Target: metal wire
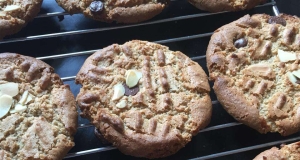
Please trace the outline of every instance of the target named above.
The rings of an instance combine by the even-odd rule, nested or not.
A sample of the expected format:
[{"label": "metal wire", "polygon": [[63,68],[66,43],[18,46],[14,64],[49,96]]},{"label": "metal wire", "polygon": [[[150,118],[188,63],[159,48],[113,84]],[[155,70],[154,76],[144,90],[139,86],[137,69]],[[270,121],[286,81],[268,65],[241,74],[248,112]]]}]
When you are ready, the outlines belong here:
[{"label": "metal wire", "polygon": [[[89,33],[120,29],[155,24],[168,22],[182,20],[207,16],[218,14],[227,13],[225,12],[221,12],[217,13],[203,13],[176,17],[159,20],[147,22],[136,24],[116,26],[110,27],[91,29],[71,31],[65,32],[55,33],[40,35],[24,37],[20,38],[10,39],[0,41],[0,44],[17,42],[24,41],[55,37]],[[256,149],[262,148],[295,141],[300,140],[300,137],[293,138],[279,141],[278,141],[257,145],[238,149],[204,156],[193,159],[194,160],[200,160],[220,157],[228,155],[235,154]],[[73,153],[69,153],[65,158],[70,158],[89,154],[102,152],[112,150],[117,148],[111,146],[107,146],[105,147],[97,148]],[[98,50],[90,50],[88,51],[76,52],[57,55],[48,56],[44,57],[37,57],[37,59],[44,60],[62,58],[77,56],[88,55],[93,53]],[[162,44],[181,41],[199,38],[207,37],[212,35],[212,33],[203,33],[205,34],[200,34],[182,37],[168,39],[164,40],[156,41],[154,42]],[[242,125],[241,123],[235,122],[224,124],[209,127],[200,131],[199,133],[201,133],[221,129]],[[65,12],[54,12],[52,13],[40,14],[35,18],[44,18],[56,16],[70,15]],[[275,0],[273,0],[270,2],[256,7],[272,6],[273,11],[276,16],[280,14],[276,4]],[[91,124],[79,124],[78,129],[90,127],[94,126]],[[74,80],[76,76],[74,76],[60,78],[64,81]],[[191,57],[192,60],[200,60],[205,58],[206,56],[205,55],[201,56]],[[218,101],[212,101],[212,104],[215,105],[219,103]],[[173,0],[171,1],[177,1]]]},{"label": "metal wire", "polygon": [[[149,25],[155,24],[168,22],[182,20],[200,17],[213,15],[217,14],[228,13],[226,12],[219,12],[217,13],[204,13],[189,15],[181,16],[177,17],[169,18],[147,22],[135,24],[128,25],[124,25],[111,27],[100,28],[92,29],[80,30],[64,32],[55,33],[40,35],[31,36],[18,38],[7,39],[0,41],[0,44],[17,42],[24,41],[41,39],[48,38],[58,37],[63,36],[67,36],[81,34],[97,32],[111,30],[127,28],[140,26]],[[259,6],[256,7],[261,7],[275,5],[276,3],[277,2],[273,1]]]},{"label": "metal wire", "polygon": [[247,147],[234,150],[224,152],[213,154],[206,156],[195,158],[190,160],[203,160],[215,158],[221,157],[233,154],[235,154],[252,150],[268,147],[277,145],[285,143],[289,143],[293,142],[298,141],[300,140],[300,137],[295,137],[297,138],[292,138],[290,139],[277,141],[263,144]]},{"label": "metal wire", "polygon": [[[102,147],[94,149],[93,149],[82,151],[66,154],[68,155],[64,158],[70,158],[84,155],[91,154],[95,153],[102,152],[110,150],[116,149],[115,147],[111,146],[105,146],[107,147]],[[200,131],[199,133],[201,133],[214,130],[223,129],[225,128],[237,126],[242,124],[237,122],[231,122],[233,123],[229,123],[215,126],[209,127]],[[88,124],[86,125],[82,125],[78,128],[92,127],[94,125]]]}]

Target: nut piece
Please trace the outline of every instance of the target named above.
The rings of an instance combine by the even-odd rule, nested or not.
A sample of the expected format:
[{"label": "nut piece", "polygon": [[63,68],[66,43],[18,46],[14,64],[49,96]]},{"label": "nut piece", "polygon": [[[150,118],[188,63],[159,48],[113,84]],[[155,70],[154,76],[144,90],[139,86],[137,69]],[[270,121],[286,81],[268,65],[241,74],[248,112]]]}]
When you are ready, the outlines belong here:
[{"label": "nut piece", "polygon": [[[2,11],[0,11],[0,16],[6,16],[6,12]],[[0,1],[1,3],[1,0]]]},{"label": "nut piece", "polygon": [[130,88],[131,88],[137,85],[139,80],[142,76],[142,73],[138,71],[132,70],[128,70],[125,75],[126,75],[126,85]]},{"label": "nut piece", "polygon": [[10,113],[22,112],[26,110],[27,108],[28,107],[20,104],[16,104],[14,109],[11,110]]},{"label": "nut piece", "polygon": [[284,62],[293,61],[297,59],[296,54],[294,53],[285,51],[278,49],[278,55],[280,62]]},{"label": "nut piece", "polygon": [[6,6],[7,7],[3,10],[6,12],[17,10],[21,8],[20,6],[16,5],[10,5]]},{"label": "nut piece", "polygon": [[288,75],[289,80],[292,84],[296,86],[297,85],[299,85],[295,82],[297,82],[297,78],[290,72],[287,72],[287,77]]},{"label": "nut piece", "polygon": [[23,106],[27,100],[28,95],[28,91],[26,91],[28,90],[24,91],[21,98],[18,103],[22,104]]},{"label": "nut piece", "polygon": [[2,95],[0,98],[0,118],[4,117],[9,111],[11,107],[13,102],[13,98],[11,96],[7,95]]},{"label": "nut piece", "polygon": [[19,92],[18,85],[18,83],[8,82],[10,83],[1,84],[0,87],[0,96],[5,94],[10,96],[12,97],[16,96]]},{"label": "nut piece", "polygon": [[121,100],[120,102],[116,104],[116,107],[121,108],[119,109],[125,108],[127,104],[126,105],[126,100]]},{"label": "nut piece", "polygon": [[114,86],[114,94],[112,98],[112,100],[116,100],[120,98],[124,95],[125,91],[125,89],[122,84],[118,84]]},{"label": "nut piece", "polygon": [[293,71],[292,74],[298,78],[300,78],[300,70],[296,70],[298,71]]},{"label": "nut piece", "polygon": [[27,99],[25,103],[26,104],[27,104],[33,100],[33,95],[32,95],[29,93],[27,97]]}]

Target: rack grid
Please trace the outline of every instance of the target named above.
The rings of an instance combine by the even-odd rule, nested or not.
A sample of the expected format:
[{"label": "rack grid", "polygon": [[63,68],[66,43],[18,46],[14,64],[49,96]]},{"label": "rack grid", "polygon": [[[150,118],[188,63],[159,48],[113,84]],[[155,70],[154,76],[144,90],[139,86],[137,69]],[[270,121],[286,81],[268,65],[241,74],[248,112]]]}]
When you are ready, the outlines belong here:
[{"label": "rack grid", "polygon": [[[40,40],[69,37],[70,36],[75,36],[92,37],[89,34],[105,32],[112,32],[117,31],[122,33],[124,29],[133,28],[144,29],[143,26],[161,25],[171,22],[173,25],[180,21],[199,19],[216,15],[221,16],[230,12],[209,13],[198,11],[192,14],[174,16],[164,16],[148,21],[136,24],[128,24],[124,25],[120,24],[102,25],[105,27],[100,27],[84,29],[65,30],[57,32],[32,35],[27,35],[26,31],[20,34],[6,38],[0,42],[0,51],[2,51],[1,46],[4,45],[8,45],[3,47],[3,51],[15,51],[9,48],[11,45],[16,44],[27,45],[26,41],[34,41],[28,44],[34,45],[38,45]],[[213,152],[209,154],[194,154],[193,157],[188,157],[188,159],[201,160],[205,159],[220,158],[225,156],[232,155],[255,150],[262,149],[276,145],[298,141],[300,140],[300,135],[298,134],[286,138],[284,137],[278,139],[244,147],[239,146],[234,149],[228,149],[225,147],[222,151],[215,153]],[[95,49],[79,51],[74,52],[72,49],[61,50],[66,51],[72,50],[69,52],[60,52],[60,50],[55,54],[50,54],[43,56],[29,55],[34,56],[39,59],[59,67],[68,65],[68,60],[77,62],[76,57],[82,57],[83,60],[96,51],[102,48],[97,48]],[[117,149],[110,145],[99,145],[102,146],[89,149],[72,149],[64,159],[78,158],[76,159],[88,159],[83,156],[88,155],[115,150]],[[213,34],[213,29],[212,31],[198,34],[194,34],[186,36],[179,36],[175,38],[168,38],[161,40],[151,41],[158,43],[167,45],[171,43],[181,44],[185,41],[189,41],[204,38],[207,43],[209,37]],[[226,129],[230,129],[235,130],[236,127],[245,126],[233,120],[230,122],[223,123],[216,125],[211,125],[199,132],[200,133],[219,131]],[[66,17],[63,21],[71,17],[68,13],[61,11],[53,11],[39,14],[35,20],[65,16]],[[271,0],[264,4],[258,6],[253,10],[260,8],[267,8],[271,9],[274,15],[278,15],[280,13],[276,5],[276,0]],[[81,130],[89,129],[89,133],[92,130],[93,126],[86,120],[79,118],[79,123],[78,130]],[[191,59],[198,62],[203,68],[205,64],[205,54],[197,55],[190,56]],[[66,83],[74,83],[75,74],[70,76],[61,76],[61,78]],[[215,97],[213,103],[213,109],[221,106]],[[75,141],[86,133],[82,130],[78,136],[75,136]],[[172,3],[178,2],[184,0],[172,0]],[[245,11],[240,14],[246,14],[252,11]],[[78,86],[76,91],[72,90],[74,94],[78,93]],[[180,154],[185,154],[185,151],[180,151]],[[44,3],[49,2],[49,0],[44,0]],[[161,13],[166,15],[168,11]],[[219,27],[227,23],[223,23],[217,27]],[[75,145],[83,145],[81,141],[80,143]],[[172,159],[176,159],[176,155],[171,158]],[[30,26],[25,29],[30,30]],[[88,138],[90,135],[84,135]],[[185,2],[188,7],[189,3]],[[61,64],[57,64],[56,60]],[[134,157],[126,157],[130,159]],[[246,127],[246,130],[251,130]],[[212,117],[217,116],[213,114]],[[92,23],[98,23],[97,21]],[[57,48],[63,48],[62,46]],[[223,114],[227,114],[223,111]],[[127,39],[128,41],[132,39]],[[75,58],[74,60],[70,58]],[[75,85],[72,84],[71,87]],[[71,39],[65,38],[69,40]]]}]

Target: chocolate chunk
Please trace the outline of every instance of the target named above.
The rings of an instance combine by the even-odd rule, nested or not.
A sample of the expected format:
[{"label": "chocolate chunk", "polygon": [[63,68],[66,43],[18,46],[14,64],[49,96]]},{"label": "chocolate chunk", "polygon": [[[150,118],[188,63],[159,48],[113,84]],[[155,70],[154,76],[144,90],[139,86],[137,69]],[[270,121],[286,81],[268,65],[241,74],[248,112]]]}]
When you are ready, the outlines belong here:
[{"label": "chocolate chunk", "polygon": [[239,39],[234,42],[234,46],[237,48],[239,48],[247,46],[248,42],[247,39],[243,38],[241,38]]},{"label": "chocolate chunk", "polygon": [[93,1],[90,5],[89,7],[92,12],[101,12],[104,8],[104,6],[102,2],[100,1]]},{"label": "chocolate chunk", "polygon": [[129,95],[133,96],[136,95],[139,91],[139,86],[137,85],[131,88],[130,88],[124,83],[123,85],[125,89],[125,95],[127,96],[131,96]]},{"label": "chocolate chunk", "polygon": [[238,56],[237,55],[233,53],[231,56],[233,58],[238,58]]},{"label": "chocolate chunk", "polygon": [[282,18],[277,16],[271,16],[268,21],[269,24],[274,24],[272,23],[278,24],[282,24],[280,25],[286,26],[286,23],[285,19]]}]

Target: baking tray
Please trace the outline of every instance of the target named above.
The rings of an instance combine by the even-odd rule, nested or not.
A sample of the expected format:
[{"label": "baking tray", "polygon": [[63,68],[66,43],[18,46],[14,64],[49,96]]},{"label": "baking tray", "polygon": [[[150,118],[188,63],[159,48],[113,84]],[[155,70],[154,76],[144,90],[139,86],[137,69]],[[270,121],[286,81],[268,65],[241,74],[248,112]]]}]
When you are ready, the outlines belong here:
[{"label": "baking tray", "polygon": [[[94,21],[79,14],[71,16],[63,11],[54,0],[44,0],[40,14],[21,31],[15,35],[7,36],[4,40],[0,41],[0,52],[13,52],[35,57],[44,61],[53,67],[58,74],[62,77],[64,83],[69,84],[74,95],[78,94],[80,87],[74,83],[75,76],[87,57],[99,49],[115,43],[123,44],[127,41],[135,39],[144,40],[155,42],[168,46],[172,50],[178,50],[184,53],[200,64],[207,73],[205,54],[208,43],[212,32],[221,26],[231,22],[247,14],[266,13],[266,14],[275,15],[279,13],[275,1],[270,0],[265,4],[248,11],[235,12],[209,13],[199,10],[190,4],[185,0],[172,0],[169,6],[161,14],[150,20],[142,23],[125,25],[113,23],[109,24],[101,22]],[[224,110],[217,100],[215,95],[212,90],[211,97],[213,101],[213,111],[211,123],[188,143],[186,146],[175,154],[163,159],[231,159],[252,159],[258,154],[271,146],[294,142],[300,140],[300,134],[298,133],[285,137],[283,137],[276,133],[261,134],[254,130],[237,122],[228,114]],[[122,154],[114,147],[109,144],[102,144],[100,140],[94,135],[94,127],[85,119],[79,118],[79,127],[75,139],[76,144],[64,159],[79,160],[83,159],[91,160],[102,159],[100,160],[113,159],[141,159]]]}]

